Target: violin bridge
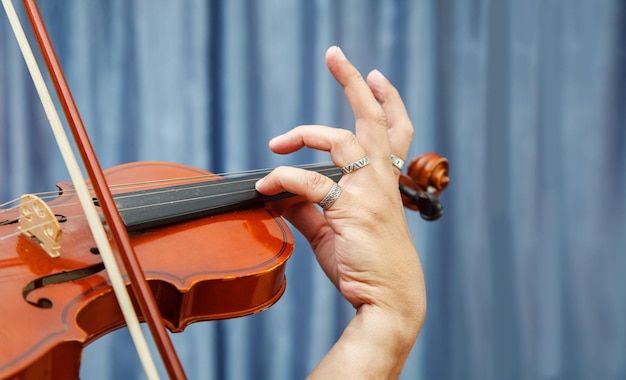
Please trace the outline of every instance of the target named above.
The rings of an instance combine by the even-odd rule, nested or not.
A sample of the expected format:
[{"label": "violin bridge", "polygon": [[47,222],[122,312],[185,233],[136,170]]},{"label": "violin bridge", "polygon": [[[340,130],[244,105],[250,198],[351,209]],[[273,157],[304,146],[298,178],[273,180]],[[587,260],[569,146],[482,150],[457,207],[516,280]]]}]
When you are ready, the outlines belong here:
[{"label": "violin bridge", "polygon": [[62,232],[60,224],[55,215],[47,204],[40,198],[31,194],[21,196],[19,210],[20,214],[19,221],[20,225],[19,228],[22,233],[36,241],[50,257],[59,257],[61,244]]}]

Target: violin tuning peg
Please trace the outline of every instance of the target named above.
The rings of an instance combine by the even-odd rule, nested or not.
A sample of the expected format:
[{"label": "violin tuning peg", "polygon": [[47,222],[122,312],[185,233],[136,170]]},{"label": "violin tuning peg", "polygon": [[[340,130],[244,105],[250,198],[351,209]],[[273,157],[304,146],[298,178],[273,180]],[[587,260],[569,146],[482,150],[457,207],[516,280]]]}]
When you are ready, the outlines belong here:
[{"label": "violin tuning peg", "polygon": [[439,199],[434,194],[427,191],[418,191],[410,187],[400,183],[399,189],[402,195],[406,197],[411,204],[405,204],[408,208],[419,211],[421,216],[424,220],[431,221],[439,219],[443,214],[443,206]]},{"label": "violin tuning peg", "polygon": [[429,221],[433,221],[439,219],[443,214],[443,206],[439,199],[433,194],[429,192],[420,192],[418,199],[418,207],[420,212],[420,216],[425,220]]},{"label": "violin tuning peg", "polygon": [[409,163],[407,173],[401,174],[399,179],[400,185],[400,191],[403,196],[403,202],[404,206],[415,211],[419,211],[422,218],[429,221],[433,221],[439,219],[443,214],[443,206],[438,197],[441,192],[446,189],[449,183],[449,164],[447,159],[435,153],[430,152],[422,155],[414,159]]}]

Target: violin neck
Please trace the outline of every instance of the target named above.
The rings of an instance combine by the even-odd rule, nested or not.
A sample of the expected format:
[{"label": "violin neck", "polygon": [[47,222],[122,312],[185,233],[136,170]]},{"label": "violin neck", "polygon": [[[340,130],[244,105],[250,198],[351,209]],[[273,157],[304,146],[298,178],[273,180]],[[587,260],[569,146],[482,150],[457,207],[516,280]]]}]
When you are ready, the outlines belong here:
[{"label": "violin neck", "polygon": [[[186,221],[232,211],[259,207],[263,207],[266,203],[294,196],[292,193],[284,192],[269,196],[257,192],[254,187],[256,181],[268,174],[270,170],[245,175],[233,176],[228,178],[162,188],[139,191],[115,195],[114,199],[123,221],[128,231],[138,231]],[[338,181],[342,174],[339,168],[331,164],[321,164],[313,166],[306,166],[308,170],[316,171]]]}]

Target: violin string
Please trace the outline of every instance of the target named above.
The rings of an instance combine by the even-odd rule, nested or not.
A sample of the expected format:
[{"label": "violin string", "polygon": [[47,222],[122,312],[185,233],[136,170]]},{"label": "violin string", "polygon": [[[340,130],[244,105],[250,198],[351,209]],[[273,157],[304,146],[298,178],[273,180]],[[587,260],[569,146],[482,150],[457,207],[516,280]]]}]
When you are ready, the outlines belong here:
[{"label": "violin string", "polygon": [[[256,191],[253,186],[251,188],[237,191],[232,191],[228,193],[218,193],[196,197],[192,197],[174,201],[162,202],[154,203],[149,205],[125,207],[119,210],[124,211],[158,206],[167,203],[183,203],[189,201],[208,199],[229,196],[235,194],[240,194],[251,193]],[[21,229],[18,224],[13,232],[0,236],[0,241],[14,237],[46,225],[52,223],[51,221],[44,221],[44,222],[34,225],[27,229]],[[193,189],[207,187],[221,186],[226,185],[219,182],[222,182],[218,180],[207,183],[203,183],[196,187],[192,187]],[[181,178],[170,180],[146,181],[143,183],[160,182],[167,183],[171,181],[178,182],[186,178]],[[317,170],[321,174],[332,172],[336,170],[333,166],[326,168]],[[63,215],[67,220],[84,217],[84,215],[78,213],[73,215]],[[254,183],[259,179],[253,178],[249,178],[241,181],[234,181],[234,183]],[[246,171],[237,173],[263,172],[268,169],[257,169],[259,170]],[[0,205],[2,207],[13,202],[20,202],[20,198]],[[196,179],[200,177],[211,177],[216,175],[208,175],[206,176],[200,176],[186,177]],[[310,164],[297,167],[306,167],[319,166],[319,164]],[[64,203],[64,206],[70,206],[74,204],[78,204],[78,202],[72,203]],[[9,210],[7,209],[1,209],[0,214]],[[25,202],[25,205],[36,201],[34,200]],[[231,176],[232,172],[225,175]],[[20,205],[13,207],[18,209]],[[172,191],[170,190],[164,190],[163,192]],[[128,187],[133,185],[125,184]],[[219,176],[225,176],[223,174]],[[54,192],[48,192],[51,194]],[[158,190],[156,193],[159,194]]]},{"label": "violin string", "polygon": [[[155,185],[171,186],[178,183],[182,184],[191,183],[195,181],[200,181],[206,179],[219,179],[219,177],[229,176],[231,173],[226,173],[222,174],[205,174],[201,175],[151,180],[146,181],[130,182],[111,185],[110,188],[113,191],[129,190],[130,191],[142,188],[143,187],[151,187]],[[58,198],[61,191],[60,189],[33,193],[32,194],[44,200],[49,199]],[[21,203],[19,197],[0,204],[0,214],[11,210],[11,209],[19,207],[18,205],[9,207],[9,205],[16,203],[17,204]],[[62,192],[67,195],[76,195],[76,190],[64,189]],[[233,172],[236,174],[244,174],[248,171],[241,171],[242,172]],[[89,185],[88,188],[91,192],[92,189]],[[258,169],[259,171],[264,169]],[[255,171],[249,171],[252,173]]]},{"label": "violin string", "polygon": [[0,237],[0,241],[8,239],[17,236],[21,234],[26,233],[41,227],[44,227],[53,222],[47,221],[45,221],[38,224],[33,225],[29,228],[25,229],[21,228],[18,227],[20,226],[16,226],[14,231],[1,236]]},{"label": "violin string", "polygon": [[[273,169],[269,168],[265,168],[263,169],[258,169],[219,173],[210,173],[201,175],[152,180],[115,184],[110,186],[110,190],[134,190],[138,188],[156,185],[171,185],[178,183],[184,184],[207,179],[213,179],[215,180],[231,178],[235,176],[246,175],[260,173],[268,173]],[[41,198],[50,196],[51,197],[58,197],[60,189],[35,193],[31,193]],[[293,166],[293,167],[306,169],[313,167],[317,167],[328,164],[326,163],[321,163],[319,164],[306,164]],[[11,203],[19,202],[19,198],[8,201],[0,205],[0,209]],[[69,195],[75,194],[74,190],[63,189],[63,192]],[[91,186],[87,188],[91,190]]]},{"label": "violin string", "polygon": [[[253,184],[260,178],[247,178],[239,181],[233,179],[227,183],[223,183],[223,181],[214,181],[202,183],[186,188],[190,190],[205,189],[214,188],[214,193],[212,194],[178,200],[176,201],[166,201],[154,203],[148,205],[124,207],[119,209],[121,211],[134,210],[138,210],[157,206],[169,203],[183,203],[187,201],[192,201],[213,199],[221,197],[228,197],[237,194],[256,193]],[[250,188],[242,190],[226,192],[219,192],[219,187],[229,187],[235,184],[244,184],[246,183],[251,184]],[[318,170],[319,174],[326,174],[336,171],[335,166]],[[143,194],[132,194],[126,195],[122,194],[115,198],[118,199],[127,199],[133,197],[139,197]],[[165,188],[161,191],[157,190],[150,194],[166,194],[174,190]]]},{"label": "violin string", "polygon": [[[239,194],[252,193],[256,191],[252,185],[251,188],[237,191],[232,191],[228,193],[218,193],[196,197],[187,198],[179,200],[173,201],[155,203],[148,205],[120,208],[120,211],[124,211],[158,206],[167,203],[182,203],[188,201],[201,200],[229,196],[235,194]],[[47,221],[34,225],[27,229],[23,229],[16,226],[16,231],[0,236],[0,240],[8,239],[18,235],[44,226],[52,222]],[[222,182],[218,180],[207,183],[203,183],[196,187],[192,187],[193,189],[205,187],[218,186],[226,185],[219,182]],[[321,174],[329,173],[337,169],[333,167],[329,167],[317,170]],[[253,178],[249,178],[239,181],[234,181],[234,183],[254,183],[259,179]],[[62,215],[68,220],[70,219],[84,217],[81,213],[71,215]],[[250,171],[236,173],[264,172],[268,169],[259,169]],[[12,201],[6,202],[0,206],[1,207],[14,202],[20,202],[20,198]],[[306,167],[319,166],[319,164],[310,164],[297,167]],[[189,178],[210,177],[215,175],[209,175],[205,176],[200,176],[186,177]],[[64,206],[70,206],[78,203],[77,201],[72,203],[64,203]],[[166,183],[171,181],[169,180],[159,180],[153,182],[161,182]],[[35,201],[35,200],[25,201],[25,206]],[[0,214],[7,212],[9,209],[1,209]],[[183,178],[171,180],[179,183]],[[172,191],[170,190],[164,190],[163,192]],[[12,208],[19,208],[19,205]],[[233,175],[229,172],[228,176]],[[154,181],[146,181],[146,183]],[[51,194],[55,192],[47,192]],[[159,194],[158,190],[156,193]]]},{"label": "violin string", "polygon": [[[192,183],[197,180],[208,179],[218,175],[213,174],[206,174],[208,175],[203,175],[183,177],[147,181],[131,182],[111,185],[110,190],[117,191],[127,190],[131,191],[160,184],[160,185],[169,186],[176,184],[181,184]],[[32,193],[30,194],[34,195],[43,200],[58,198],[61,193],[69,196],[76,195],[76,191],[72,189],[65,189],[61,190],[57,189],[48,191]],[[16,198],[0,204],[0,214],[8,212],[19,207],[19,203],[21,202],[21,198]],[[67,203],[64,205],[72,205],[77,203]],[[88,186],[88,188],[91,192],[92,187]],[[16,205],[8,207],[12,204],[16,204]]]},{"label": "violin string", "polygon": [[[212,199],[220,197],[226,197],[237,194],[253,193],[256,192],[253,185],[248,189],[227,192],[218,192],[219,187],[229,187],[235,184],[244,184],[248,183],[253,184],[260,178],[247,178],[238,181],[236,180],[232,180],[227,183],[223,183],[223,181],[215,181],[200,183],[195,186],[188,187],[189,190],[206,189],[214,188],[215,192],[212,194],[189,198],[187,198],[175,201],[168,200],[163,202],[153,203],[149,205],[126,207],[120,209],[120,211],[125,211],[131,209],[139,209],[152,207],[162,205],[168,203],[182,203],[189,201],[208,199]],[[142,196],[144,194],[132,194],[126,195],[122,194],[115,198],[118,199],[125,199]],[[337,170],[333,167],[317,170],[321,174],[331,173]],[[150,194],[166,194],[174,190],[165,188],[160,191],[158,189]]]},{"label": "violin string", "polygon": [[[112,185],[110,188],[113,190],[118,190],[122,189],[129,190],[134,190],[141,187],[146,187],[156,185],[173,185],[177,183],[183,184],[191,184],[197,181],[208,180],[215,180],[215,183],[218,183],[220,179],[231,179],[234,177],[257,174],[267,174],[273,169],[269,168],[265,168],[261,169],[257,169],[219,173],[211,173],[202,175],[153,180]],[[306,169],[313,168],[325,165],[325,163],[320,164],[309,164],[297,165],[293,167]],[[261,179],[259,178],[253,180]]]},{"label": "violin string", "polygon": [[[220,193],[195,197],[191,197],[179,200],[163,202],[159,202],[148,205],[124,207],[125,208],[120,208],[120,211],[125,211],[146,208],[158,206],[163,204],[182,203],[189,201],[208,199],[218,197],[229,196],[235,194],[242,194],[255,192],[254,188],[236,191],[232,191],[228,193]],[[47,225],[53,222],[50,221],[45,221],[41,223],[33,225],[28,229],[19,228],[19,224],[16,223],[15,231],[4,235],[0,236],[0,241],[5,240]],[[81,213],[71,215],[63,215],[67,220],[84,217]],[[249,179],[241,182],[252,182],[257,180]],[[34,200],[24,203],[27,204],[34,202]],[[73,204],[69,204],[64,204],[65,206]],[[78,205],[78,202],[73,203]]]},{"label": "violin string", "polygon": [[[217,191],[219,187],[245,183],[255,183],[260,178],[248,178],[240,180],[233,180],[232,177],[255,174],[259,173],[266,174],[272,169],[256,169],[250,170],[224,173],[218,174],[211,174],[145,181],[133,182],[112,185],[111,188],[117,191],[123,190],[127,190],[131,191],[147,187],[151,188],[155,185],[170,186],[174,184],[187,185],[189,190],[210,188],[215,187]],[[0,204],[0,215],[4,213],[13,212],[19,208],[20,197]],[[217,197],[256,191],[252,185],[250,189],[227,193],[218,193],[202,197],[193,198],[193,200],[208,199]],[[59,195],[59,190],[36,193],[33,194],[44,200],[49,199],[56,199]],[[321,167],[327,163],[320,164],[306,164],[293,167],[307,169]],[[335,171],[335,167],[325,167],[316,171],[321,174],[326,174]],[[166,194],[174,190],[164,187],[160,192],[158,188],[151,192],[151,194]],[[116,196],[116,199],[126,199],[130,197],[139,197],[144,194],[134,194],[124,195],[123,193]],[[76,194],[75,190],[63,190],[64,195],[70,196]],[[206,182],[198,182],[195,187],[192,183],[204,179],[213,179],[212,181]],[[77,202],[72,202],[68,203],[64,203],[64,206],[71,206],[79,203]],[[229,183],[224,183],[219,179],[230,179]],[[149,205],[140,207],[147,207],[158,206],[160,203]],[[15,203],[17,204],[11,207],[6,207]],[[129,208],[123,208],[119,211],[127,210]]]},{"label": "violin string", "polygon": [[[21,200],[21,198],[15,198],[15,199],[7,201],[4,203],[0,204],[0,213],[7,212],[5,211],[12,209],[10,208],[15,208],[19,206],[17,206],[7,207],[11,204],[15,203],[19,203]],[[50,191],[46,192],[35,193],[32,195],[37,195],[39,198],[44,199],[48,199],[52,197],[58,197],[59,192],[57,191]]]},{"label": "violin string", "polygon": [[[110,189],[114,190],[125,189],[132,190],[136,188],[160,184],[161,185],[172,185],[179,182],[182,182],[182,184],[209,179],[210,180],[229,179],[234,177],[246,175],[261,174],[267,174],[273,169],[269,168],[264,168],[260,169],[255,169],[239,171],[219,173],[210,173],[201,175],[152,180],[112,185]],[[304,164],[294,166],[294,167],[307,169],[308,168],[312,168],[320,166],[325,164]]]}]

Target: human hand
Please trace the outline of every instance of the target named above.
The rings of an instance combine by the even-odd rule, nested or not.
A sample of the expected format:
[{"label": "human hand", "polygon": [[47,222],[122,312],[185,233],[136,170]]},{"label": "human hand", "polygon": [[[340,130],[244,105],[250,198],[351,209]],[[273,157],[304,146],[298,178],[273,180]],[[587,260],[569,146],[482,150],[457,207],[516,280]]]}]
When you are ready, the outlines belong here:
[{"label": "human hand", "polygon": [[[347,130],[316,125],[300,126],[270,141],[270,148],[274,153],[287,154],[305,147],[328,151],[334,164],[341,168],[368,156],[370,164],[344,175],[339,181],[342,191],[337,200],[321,212],[316,206],[330,191],[335,182],[321,174],[299,168],[279,167],[256,184],[258,192],[269,195],[284,191],[299,195],[308,201],[289,206],[283,214],[309,241],[322,268],[341,293],[359,312],[326,361],[335,374],[337,360],[351,360],[344,357],[342,347],[358,345],[355,362],[369,361],[370,348],[359,343],[359,335],[366,332],[380,350],[387,345],[392,355],[400,358],[400,369],[418,334],[425,317],[426,299],[422,268],[408,228],[398,187],[399,170],[391,164],[391,154],[406,159],[413,134],[413,128],[398,92],[378,71],[372,71],[365,80],[337,47],[331,47],[326,54],[327,67],[342,87],[355,116],[355,134]],[[399,372],[397,363],[393,363],[393,370]]]}]

